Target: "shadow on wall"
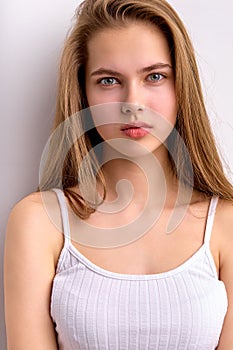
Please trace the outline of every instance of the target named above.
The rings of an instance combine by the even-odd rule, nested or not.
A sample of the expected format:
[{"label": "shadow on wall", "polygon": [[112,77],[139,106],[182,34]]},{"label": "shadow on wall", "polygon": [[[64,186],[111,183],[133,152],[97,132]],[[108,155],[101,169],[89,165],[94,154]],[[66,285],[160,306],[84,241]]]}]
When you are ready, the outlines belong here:
[{"label": "shadow on wall", "polygon": [[65,0],[47,2],[22,0],[18,6],[13,0],[9,0],[2,5],[1,18],[1,57],[3,70],[1,74],[2,85],[1,94],[2,99],[1,104],[0,152],[1,166],[1,184],[0,247],[0,350],[6,350],[6,345],[4,313],[3,278],[3,261],[5,230],[8,216],[14,204],[19,200],[37,188],[38,184],[38,172],[41,154],[50,132],[54,115],[57,73],[59,58],[65,35],[72,24],[71,20],[75,9],[80,1],[69,1],[69,5]]}]

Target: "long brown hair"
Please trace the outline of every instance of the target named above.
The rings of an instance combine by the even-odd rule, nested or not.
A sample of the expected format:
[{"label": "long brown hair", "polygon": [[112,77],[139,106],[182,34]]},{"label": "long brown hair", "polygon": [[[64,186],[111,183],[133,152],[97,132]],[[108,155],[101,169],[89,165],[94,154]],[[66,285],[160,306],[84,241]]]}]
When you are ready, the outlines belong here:
[{"label": "long brown hair", "polygon": [[[60,68],[56,114],[54,125],[54,131],[65,121],[69,120],[69,126],[65,131],[63,127],[55,140],[50,140],[48,156],[44,167],[39,189],[43,191],[56,187],[62,187],[75,213],[82,218],[87,218],[95,209],[92,203],[79,194],[70,189],[75,186],[91,187],[97,178],[103,189],[103,199],[105,195],[105,183],[103,175],[94,154],[90,152],[94,144],[98,143],[98,134],[94,127],[91,132],[83,133],[83,125],[81,119],[71,119],[76,113],[88,107],[85,95],[85,82],[84,69],[88,58],[87,43],[95,33],[108,28],[121,27],[133,21],[145,21],[153,24],[163,32],[167,40],[169,46],[174,69],[175,87],[178,104],[178,115],[175,128],[177,132],[172,132],[167,141],[168,147],[171,153],[170,158],[174,174],[184,183],[189,184],[190,170],[187,166],[183,143],[179,142],[182,138],[188,151],[193,169],[194,189],[202,192],[209,196],[215,195],[228,200],[233,200],[233,187],[225,176],[210,125],[204,103],[199,75],[192,44],[182,22],[172,7],[164,0],[84,0],[76,12],[77,20],[65,43]],[[65,159],[61,162],[64,145],[68,139],[72,141]],[[81,135],[77,138],[74,133],[78,130]],[[82,165],[85,159],[85,166]]]}]

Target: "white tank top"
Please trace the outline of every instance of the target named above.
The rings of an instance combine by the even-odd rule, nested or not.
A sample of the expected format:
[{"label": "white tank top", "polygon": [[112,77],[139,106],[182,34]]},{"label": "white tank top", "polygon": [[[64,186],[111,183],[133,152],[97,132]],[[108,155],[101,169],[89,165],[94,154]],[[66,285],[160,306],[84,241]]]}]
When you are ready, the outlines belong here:
[{"label": "white tank top", "polygon": [[67,208],[64,193],[60,190],[56,190],[61,209],[63,223],[64,245],[59,258],[52,288],[51,303],[51,314],[58,337],[59,350],[148,350],[214,350],[217,346],[227,308],[227,297],[224,283],[218,279],[215,264],[210,250],[209,243],[216,206],[218,201],[217,197],[211,198],[206,226],[204,243],[197,252],[181,265],[167,272],[143,275],[114,273],[97,266],[80,253],[72,244],[70,240],[70,232]]}]

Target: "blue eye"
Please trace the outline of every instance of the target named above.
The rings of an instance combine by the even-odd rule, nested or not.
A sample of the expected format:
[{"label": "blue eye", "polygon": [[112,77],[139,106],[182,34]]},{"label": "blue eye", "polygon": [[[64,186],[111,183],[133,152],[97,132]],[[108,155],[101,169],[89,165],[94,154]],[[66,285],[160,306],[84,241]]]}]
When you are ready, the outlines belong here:
[{"label": "blue eye", "polygon": [[153,73],[148,76],[148,80],[153,82],[157,82],[163,79],[164,77],[165,76],[159,73]]},{"label": "blue eye", "polygon": [[99,80],[99,83],[106,86],[117,84],[118,82],[115,78],[109,77],[105,77],[107,78],[101,78],[103,79]]}]

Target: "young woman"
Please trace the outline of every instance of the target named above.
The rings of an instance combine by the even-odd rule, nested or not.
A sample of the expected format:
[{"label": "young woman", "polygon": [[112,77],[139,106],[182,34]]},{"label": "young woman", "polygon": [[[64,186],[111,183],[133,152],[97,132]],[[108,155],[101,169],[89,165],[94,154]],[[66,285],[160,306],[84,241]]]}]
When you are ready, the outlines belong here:
[{"label": "young woman", "polygon": [[91,349],[146,349],[173,350],[178,349],[233,350],[233,229],[233,188],[224,175],[211,131],[203,100],[193,49],[183,24],[168,3],[163,0],[84,0],[77,14],[77,21],[66,42],[61,64],[57,109],[54,129],[42,162],[43,169],[39,191],[25,198],[14,207],[9,219],[5,249],[5,308],[8,348],[16,350]]}]

